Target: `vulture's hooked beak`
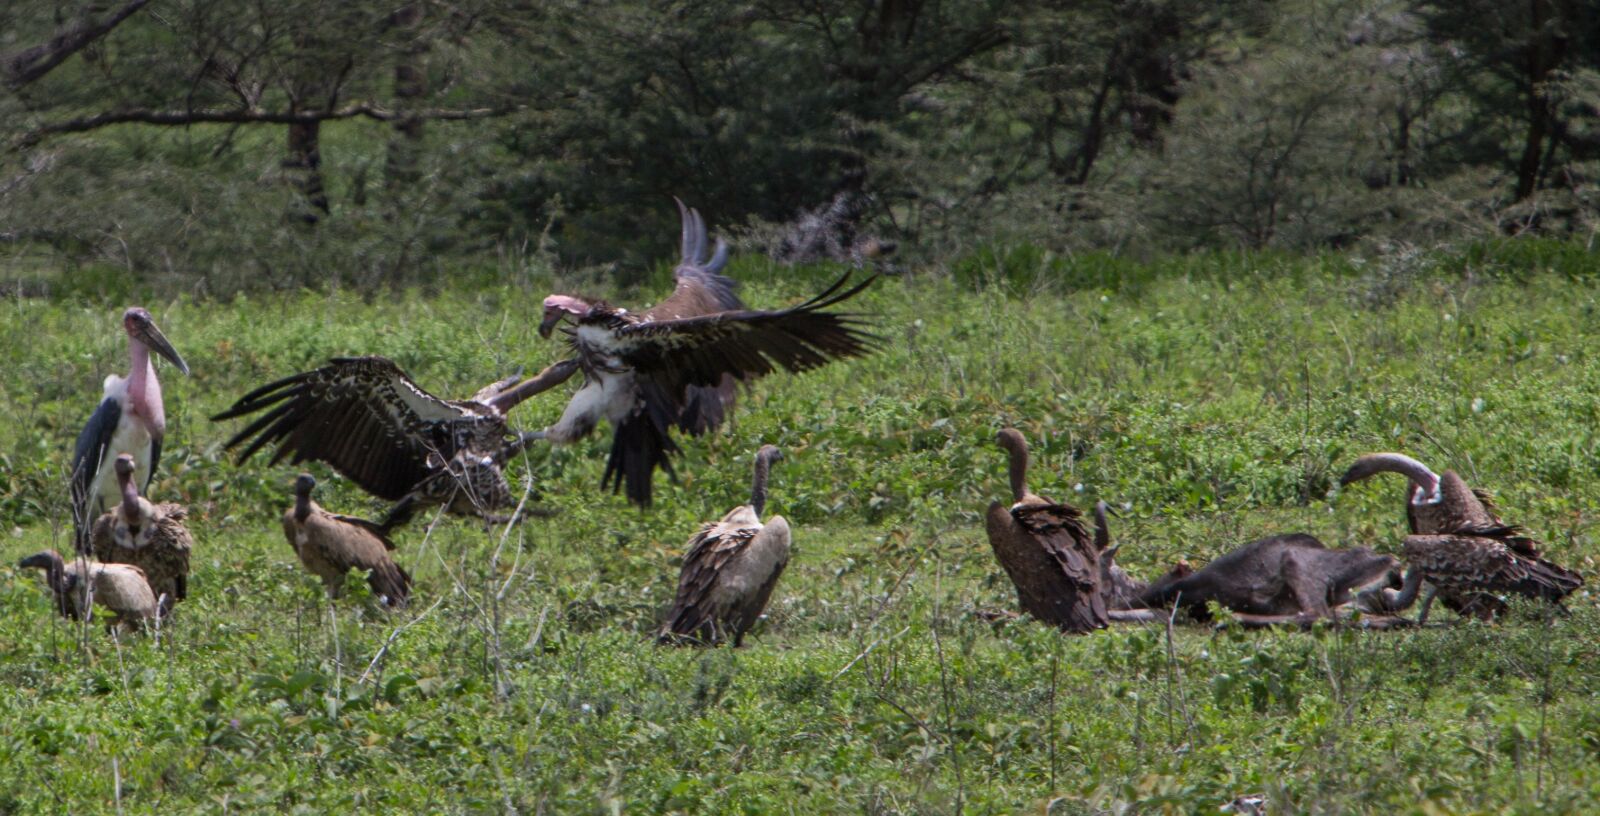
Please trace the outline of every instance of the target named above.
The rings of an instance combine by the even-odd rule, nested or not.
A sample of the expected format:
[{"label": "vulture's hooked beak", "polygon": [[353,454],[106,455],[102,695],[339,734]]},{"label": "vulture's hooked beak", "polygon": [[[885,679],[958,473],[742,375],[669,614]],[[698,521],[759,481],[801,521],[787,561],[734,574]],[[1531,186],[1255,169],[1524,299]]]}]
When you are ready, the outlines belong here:
[{"label": "vulture's hooked beak", "polygon": [[560,322],[566,313],[562,309],[546,307],[544,311],[543,319],[539,326],[538,331],[541,338],[546,339],[550,338],[554,329]]},{"label": "vulture's hooked beak", "polygon": [[190,374],[190,370],[186,363],[159,329],[152,321],[147,320],[139,322],[133,332],[134,337],[144,343],[158,354],[173,364],[186,376]]}]

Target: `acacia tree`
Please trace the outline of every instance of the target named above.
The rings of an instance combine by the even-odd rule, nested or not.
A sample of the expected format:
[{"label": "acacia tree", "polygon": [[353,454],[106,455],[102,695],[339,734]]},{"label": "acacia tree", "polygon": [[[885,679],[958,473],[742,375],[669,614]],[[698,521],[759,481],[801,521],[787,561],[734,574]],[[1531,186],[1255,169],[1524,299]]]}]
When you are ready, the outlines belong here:
[{"label": "acacia tree", "polygon": [[1571,184],[1564,171],[1569,164],[1600,157],[1600,143],[1580,137],[1570,117],[1575,111],[1564,108],[1552,92],[1565,78],[1600,67],[1600,3],[1593,0],[1522,0],[1516,3],[1493,0],[1462,0],[1458,2],[1420,2],[1415,5],[1433,40],[1459,56],[1453,63],[1455,87],[1472,102],[1476,116],[1472,135],[1462,159],[1498,165],[1513,175],[1513,199],[1523,201],[1548,184]]}]

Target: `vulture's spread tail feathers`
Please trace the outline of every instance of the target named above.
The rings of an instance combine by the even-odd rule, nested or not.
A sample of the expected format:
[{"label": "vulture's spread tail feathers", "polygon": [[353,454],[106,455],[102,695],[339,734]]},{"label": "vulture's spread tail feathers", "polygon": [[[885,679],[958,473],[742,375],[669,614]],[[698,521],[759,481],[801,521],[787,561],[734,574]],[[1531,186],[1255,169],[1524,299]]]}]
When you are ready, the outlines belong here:
[{"label": "vulture's spread tail feathers", "polygon": [[658,466],[675,480],[675,475],[669,458],[680,450],[668,434],[673,415],[668,401],[661,395],[646,392],[633,414],[614,426],[613,443],[601,484],[615,491],[623,489],[631,503],[645,508],[651,505],[653,473]]}]

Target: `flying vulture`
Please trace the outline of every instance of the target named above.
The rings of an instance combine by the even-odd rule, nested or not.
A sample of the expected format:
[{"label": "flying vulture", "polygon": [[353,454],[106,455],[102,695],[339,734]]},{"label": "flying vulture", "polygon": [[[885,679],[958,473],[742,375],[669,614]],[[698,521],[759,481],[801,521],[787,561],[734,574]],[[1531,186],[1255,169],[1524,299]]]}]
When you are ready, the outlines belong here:
[{"label": "flying vulture", "polygon": [[694,436],[718,427],[733,404],[737,381],[750,382],[781,368],[794,374],[814,369],[834,360],[865,355],[877,342],[853,315],[824,311],[862,292],[875,278],[848,286],[849,272],[811,300],[788,308],[768,311],[748,309],[736,295],[737,282],[721,274],[729,252],[721,240],[708,255],[706,229],[700,214],[678,202],[683,222],[680,264],[675,271],[676,287],[668,298],[650,309],[637,312],[568,295],[547,296],[539,334],[546,337],[566,319],[574,325],[564,330],[585,380],[559,420],[542,433],[555,444],[568,444],[589,434],[603,417],[613,425],[613,440],[602,486],[625,490],[629,500],[644,507],[651,502],[653,472],[658,466],[673,476],[669,457],[679,450],[669,434],[673,425]]},{"label": "flying vulture", "polygon": [[443,400],[421,389],[391,359],[371,357],[333,358],[328,365],[272,382],[247,393],[225,411],[212,417],[215,422],[262,412],[225,443],[228,449],[240,446],[239,464],[266,445],[277,444],[269,463],[323,461],[373,495],[396,503],[380,526],[385,532],[408,521],[418,509],[443,504],[449,512],[503,521],[491,511],[512,505],[512,493],[502,468],[538,434],[511,432],[505,413],[524,400],[566,380],[578,366],[573,360],[556,363],[532,378],[513,385],[514,377],[492,384],[466,400]]}]

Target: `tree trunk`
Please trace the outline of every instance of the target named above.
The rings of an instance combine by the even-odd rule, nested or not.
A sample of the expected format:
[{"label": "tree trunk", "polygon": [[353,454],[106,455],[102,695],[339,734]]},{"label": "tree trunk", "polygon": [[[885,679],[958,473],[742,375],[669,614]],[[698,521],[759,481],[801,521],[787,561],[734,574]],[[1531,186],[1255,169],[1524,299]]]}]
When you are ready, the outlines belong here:
[{"label": "tree trunk", "polygon": [[1555,113],[1545,87],[1555,70],[1564,62],[1569,42],[1566,29],[1575,16],[1566,4],[1552,0],[1529,0],[1529,40],[1524,52],[1525,88],[1528,119],[1528,127],[1517,169],[1516,200],[1523,201],[1537,190],[1547,156],[1545,143],[1552,135]]},{"label": "tree trunk", "polygon": [[[424,61],[428,48],[426,42],[415,34],[423,16],[420,2],[409,2],[393,14],[392,23],[406,41],[399,50],[394,69],[394,92],[396,109],[403,114],[415,109],[427,92],[427,76]],[[393,134],[388,142],[385,172],[385,184],[391,190],[411,185],[419,178],[418,160],[425,122],[420,116],[404,115],[393,122]]]},{"label": "tree trunk", "polygon": [[288,154],[282,165],[289,184],[300,194],[297,202],[290,207],[289,218],[313,226],[325,215],[329,214],[329,205],[323,183],[320,167],[320,151],[319,146],[320,122],[295,123],[288,126]]}]

